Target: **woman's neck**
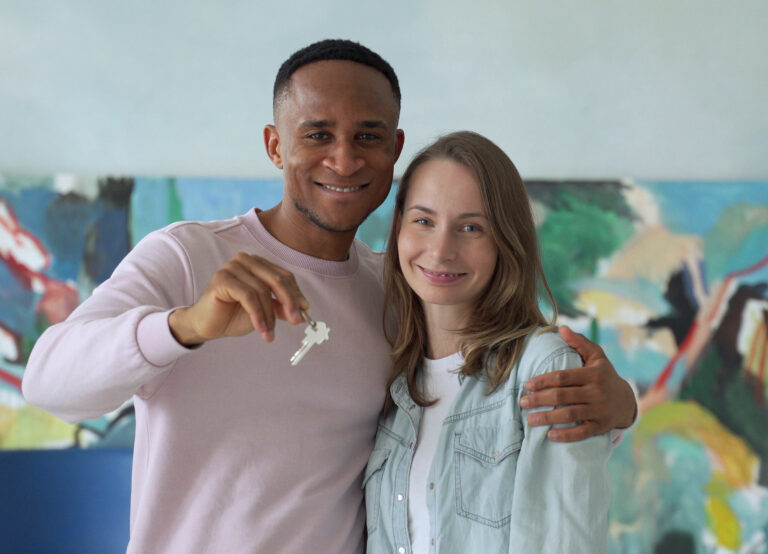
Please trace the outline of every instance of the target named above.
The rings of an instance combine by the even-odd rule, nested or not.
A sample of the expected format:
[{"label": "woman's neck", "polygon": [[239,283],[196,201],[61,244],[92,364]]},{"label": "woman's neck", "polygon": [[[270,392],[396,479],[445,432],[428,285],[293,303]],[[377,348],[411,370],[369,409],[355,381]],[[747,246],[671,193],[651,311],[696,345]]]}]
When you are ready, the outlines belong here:
[{"label": "woman's neck", "polygon": [[459,351],[462,337],[459,332],[466,324],[469,316],[462,310],[455,306],[424,305],[425,320],[427,333],[428,355],[429,359],[440,359]]}]

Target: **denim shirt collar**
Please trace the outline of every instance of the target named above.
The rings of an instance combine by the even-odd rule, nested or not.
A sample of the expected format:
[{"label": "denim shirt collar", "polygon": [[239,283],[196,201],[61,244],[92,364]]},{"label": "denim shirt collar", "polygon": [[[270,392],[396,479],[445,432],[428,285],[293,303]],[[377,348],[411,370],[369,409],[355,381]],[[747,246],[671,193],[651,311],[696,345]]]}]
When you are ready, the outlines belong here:
[{"label": "denim shirt collar", "polygon": [[409,393],[406,374],[403,372],[394,380],[390,387],[390,393],[395,403],[399,408],[407,411],[414,408],[411,406],[415,404],[411,398]]},{"label": "denim shirt collar", "polygon": [[[390,387],[390,393],[396,405],[402,409],[408,410],[410,406],[414,403],[410,396],[407,381],[407,377],[405,373],[401,373],[393,382]],[[462,373],[458,373],[457,378],[460,386],[463,384],[467,377]],[[485,379],[485,374],[476,376],[480,379]]]}]

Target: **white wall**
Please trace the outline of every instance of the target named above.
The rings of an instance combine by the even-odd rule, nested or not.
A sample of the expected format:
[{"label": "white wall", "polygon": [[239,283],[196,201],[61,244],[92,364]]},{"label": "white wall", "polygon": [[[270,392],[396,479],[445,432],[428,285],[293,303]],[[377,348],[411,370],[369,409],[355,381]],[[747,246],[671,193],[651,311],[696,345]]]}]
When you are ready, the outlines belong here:
[{"label": "white wall", "polygon": [[279,174],[264,155],[260,131],[271,119],[271,86],[279,64],[295,50],[321,37],[355,38],[383,55],[398,71],[404,96],[401,123],[406,132],[406,146],[398,173],[415,150],[443,131],[466,128],[484,133],[506,149],[526,177],[602,177],[738,179],[768,178],[768,1],[752,0],[730,2],[710,0],[576,1],[427,0],[374,2],[339,0],[289,2],[158,0],[151,2],[96,0],[0,0],[0,172],[62,172],[271,177]]}]

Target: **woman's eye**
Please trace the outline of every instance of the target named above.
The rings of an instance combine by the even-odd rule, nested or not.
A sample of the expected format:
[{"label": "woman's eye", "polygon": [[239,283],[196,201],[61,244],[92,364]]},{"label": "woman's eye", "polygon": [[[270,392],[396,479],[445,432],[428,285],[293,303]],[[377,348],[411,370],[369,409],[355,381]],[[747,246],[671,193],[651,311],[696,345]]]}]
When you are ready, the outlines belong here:
[{"label": "woman's eye", "polygon": [[419,225],[429,225],[429,220],[428,220],[424,218],[418,218],[414,220],[414,224],[415,223]]},{"label": "woman's eye", "polygon": [[462,227],[462,231],[469,232],[478,232],[482,230],[480,226],[473,224],[467,224]]}]

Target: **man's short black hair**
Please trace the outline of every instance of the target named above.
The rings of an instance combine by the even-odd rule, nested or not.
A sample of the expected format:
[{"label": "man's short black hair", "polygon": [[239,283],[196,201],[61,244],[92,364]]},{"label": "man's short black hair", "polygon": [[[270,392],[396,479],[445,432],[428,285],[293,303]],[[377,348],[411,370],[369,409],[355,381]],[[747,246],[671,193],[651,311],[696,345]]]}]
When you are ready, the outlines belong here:
[{"label": "man's short black hair", "polygon": [[277,73],[273,89],[273,108],[277,106],[278,99],[287,91],[291,77],[295,71],[304,66],[314,62],[328,60],[347,60],[366,65],[379,71],[388,79],[399,108],[401,101],[401,94],[398,79],[390,64],[375,52],[356,42],[344,39],[325,39],[309,45],[295,52],[282,64]]}]

